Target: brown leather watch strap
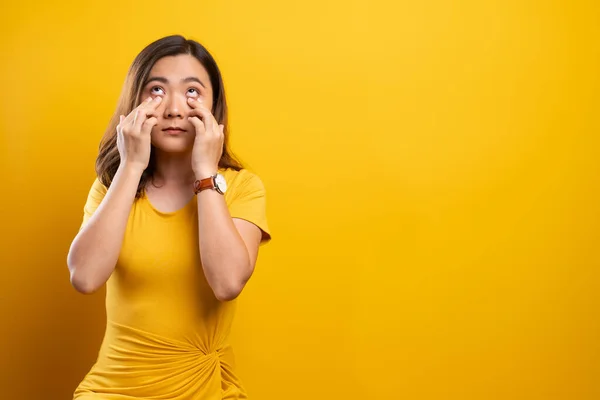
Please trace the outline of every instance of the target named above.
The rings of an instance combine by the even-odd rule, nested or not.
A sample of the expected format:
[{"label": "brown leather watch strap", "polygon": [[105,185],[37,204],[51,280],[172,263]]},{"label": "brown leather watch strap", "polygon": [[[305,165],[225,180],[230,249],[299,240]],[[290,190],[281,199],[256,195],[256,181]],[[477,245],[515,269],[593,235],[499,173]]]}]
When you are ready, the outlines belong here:
[{"label": "brown leather watch strap", "polygon": [[197,194],[202,191],[206,189],[215,189],[214,178],[212,175],[211,177],[205,178],[201,180],[196,180],[194,183],[194,193]]}]

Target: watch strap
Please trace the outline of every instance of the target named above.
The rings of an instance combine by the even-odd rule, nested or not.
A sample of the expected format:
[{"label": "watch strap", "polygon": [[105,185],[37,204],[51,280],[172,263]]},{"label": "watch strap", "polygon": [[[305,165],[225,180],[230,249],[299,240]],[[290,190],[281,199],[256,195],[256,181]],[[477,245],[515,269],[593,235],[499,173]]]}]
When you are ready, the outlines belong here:
[{"label": "watch strap", "polygon": [[204,190],[209,189],[216,189],[215,183],[214,181],[215,177],[214,176],[210,176],[210,177],[199,180],[194,181],[194,193],[197,194]]}]

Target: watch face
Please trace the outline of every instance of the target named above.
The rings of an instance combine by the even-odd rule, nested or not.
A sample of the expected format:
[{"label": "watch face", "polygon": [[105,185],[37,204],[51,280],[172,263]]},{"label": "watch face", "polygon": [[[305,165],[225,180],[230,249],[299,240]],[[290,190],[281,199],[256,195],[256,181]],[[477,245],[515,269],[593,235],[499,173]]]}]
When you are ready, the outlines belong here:
[{"label": "watch face", "polygon": [[219,174],[217,174],[215,178],[215,184],[217,188],[221,193],[225,193],[227,189],[227,184],[225,179],[223,175]]}]

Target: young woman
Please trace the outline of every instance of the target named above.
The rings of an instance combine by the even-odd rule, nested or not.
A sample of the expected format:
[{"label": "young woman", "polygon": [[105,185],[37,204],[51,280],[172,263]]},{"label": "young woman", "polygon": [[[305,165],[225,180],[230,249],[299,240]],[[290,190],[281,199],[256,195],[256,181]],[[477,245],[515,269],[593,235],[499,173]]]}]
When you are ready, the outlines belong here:
[{"label": "young woman", "polygon": [[196,399],[200,400],[247,399],[246,394],[234,371],[233,355],[228,340],[236,299],[253,273],[260,245],[270,240],[265,208],[265,189],[259,177],[243,168],[228,149],[227,107],[222,78],[214,59],[201,44],[180,36],[168,36],[148,45],[135,59],[128,73],[117,108],[101,143],[96,165],[97,178],[92,185],[84,210],[83,223],[70,248],[67,261],[72,285],[81,293],[92,293],[106,283],[106,331],[96,362],[75,391],[74,399]]}]

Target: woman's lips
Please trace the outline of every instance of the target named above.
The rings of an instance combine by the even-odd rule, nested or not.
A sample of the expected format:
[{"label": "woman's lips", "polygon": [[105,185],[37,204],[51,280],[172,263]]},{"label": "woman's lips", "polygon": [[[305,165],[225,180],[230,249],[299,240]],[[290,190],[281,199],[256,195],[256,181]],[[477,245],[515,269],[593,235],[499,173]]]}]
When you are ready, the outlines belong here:
[{"label": "woman's lips", "polygon": [[170,128],[166,128],[162,130],[166,132],[166,133],[173,134],[178,134],[184,132],[185,132],[185,130],[181,128],[177,127],[168,127]]}]

